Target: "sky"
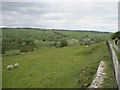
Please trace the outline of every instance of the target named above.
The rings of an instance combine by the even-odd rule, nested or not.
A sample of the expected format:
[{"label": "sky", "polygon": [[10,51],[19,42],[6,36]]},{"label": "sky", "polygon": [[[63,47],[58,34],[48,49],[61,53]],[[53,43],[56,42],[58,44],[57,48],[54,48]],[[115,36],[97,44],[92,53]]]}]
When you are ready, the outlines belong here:
[{"label": "sky", "polygon": [[99,2],[98,0],[86,0],[82,1],[74,0],[43,0],[36,1],[30,0],[25,1],[27,2],[22,2],[19,0],[11,0],[11,2],[8,2],[8,0],[4,0],[4,2],[2,2],[2,26],[21,26],[38,27],[52,29],[59,29],[78,30],[92,30],[99,31],[116,32],[118,29],[118,4],[117,0],[113,2],[113,0],[108,1],[108,0]]}]

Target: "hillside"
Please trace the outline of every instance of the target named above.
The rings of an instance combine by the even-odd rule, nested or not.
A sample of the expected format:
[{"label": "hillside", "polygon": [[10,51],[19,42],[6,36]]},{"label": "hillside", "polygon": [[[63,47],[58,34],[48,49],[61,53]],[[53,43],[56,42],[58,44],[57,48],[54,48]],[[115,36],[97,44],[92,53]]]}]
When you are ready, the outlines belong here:
[{"label": "hillside", "polygon": [[[106,72],[107,74],[107,78],[104,83],[103,87],[112,87],[112,76],[111,71],[109,58],[109,54],[106,46],[105,43],[101,43],[101,44],[90,45],[89,47],[83,46],[66,47],[62,48],[44,49],[39,50],[22,54],[20,55],[3,57],[3,88],[48,88],[70,88],[87,87],[83,85],[86,84],[89,86],[96,72],[98,66],[101,60],[104,60],[107,64],[107,68]],[[6,66],[11,65],[16,63],[19,63],[19,68],[16,68],[12,70],[8,70],[7,71]]]},{"label": "hillside", "polygon": [[42,29],[38,30],[40,29],[26,29],[10,28],[4,28],[2,29],[3,37],[3,38],[7,38],[10,37],[8,38],[12,37],[17,38],[15,37],[20,38],[26,38],[26,39],[28,38],[36,40],[43,40],[43,39],[47,41],[54,41],[54,39],[65,38],[71,38],[78,39],[78,40],[87,38],[92,39],[96,38],[98,39],[102,39],[109,40],[111,36],[110,37],[111,33],[98,32],[92,31],[71,31],[67,30],[69,31],[65,30],[50,30],[44,29],[46,30]]}]

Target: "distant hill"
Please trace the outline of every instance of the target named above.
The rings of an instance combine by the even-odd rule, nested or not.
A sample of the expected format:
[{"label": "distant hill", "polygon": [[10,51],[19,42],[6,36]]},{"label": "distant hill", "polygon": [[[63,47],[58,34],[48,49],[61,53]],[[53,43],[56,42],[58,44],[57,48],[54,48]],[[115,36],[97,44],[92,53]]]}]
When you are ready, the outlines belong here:
[{"label": "distant hill", "polygon": [[59,40],[63,38],[65,39],[69,39],[71,38],[79,40],[84,39],[99,39],[110,40],[111,38],[111,34],[113,33],[107,32],[92,31],[80,30],[69,30],[53,29],[46,29],[30,28],[3,28],[2,31],[3,35],[1,36],[5,39],[6,38],[15,38],[26,39],[39,40],[50,41],[54,41]]},{"label": "distant hill", "polygon": [[[30,29],[31,30],[31,29],[35,29],[35,30],[55,30],[55,31],[72,31],[73,32],[111,33],[111,32],[104,32],[104,31],[93,31],[93,30],[90,30],[90,31],[87,30],[66,30],[66,29],[41,29],[41,28],[30,28],[30,27],[26,27],[26,28],[20,28],[20,27],[16,28],[16,29]],[[1,29],[10,29],[8,27],[5,27]],[[13,29],[15,29],[14,27]],[[12,29],[12,28],[11,28]]]}]

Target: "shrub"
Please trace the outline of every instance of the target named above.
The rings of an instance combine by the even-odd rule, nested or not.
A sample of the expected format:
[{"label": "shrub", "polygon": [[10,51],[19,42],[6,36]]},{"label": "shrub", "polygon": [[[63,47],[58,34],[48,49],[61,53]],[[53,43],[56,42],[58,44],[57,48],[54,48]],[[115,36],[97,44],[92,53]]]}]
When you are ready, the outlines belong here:
[{"label": "shrub", "polygon": [[2,54],[5,54],[5,50],[6,52],[5,47],[0,46],[0,50]]},{"label": "shrub", "polygon": [[69,45],[68,44],[67,40],[63,39],[62,41],[61,39],[60,46],[60,47],[64,47]]},{"label": "shrub", "polygon": [[32,46],[23,46],[25,47],[21,47],[20,50],[22,52],[27,52],[34,51],[34,47]]},{"label": "shrub", "polygon": [[57,46],[57,42],[54,42],[54,46]]}]

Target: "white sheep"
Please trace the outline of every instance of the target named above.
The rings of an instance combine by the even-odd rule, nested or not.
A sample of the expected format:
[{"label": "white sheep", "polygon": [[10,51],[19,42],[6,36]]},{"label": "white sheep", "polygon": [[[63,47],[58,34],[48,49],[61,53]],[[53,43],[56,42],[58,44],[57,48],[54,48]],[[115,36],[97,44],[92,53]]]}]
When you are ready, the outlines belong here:
[{"label": "white sheep", "polygon": [[16,68],[20,65],[17,63],[13,65],[15,66],[14,67]]},{"label": "white sheep", "polygon": [[7,68],[9,70],[13,69],[13,65],[8,65]]}]

